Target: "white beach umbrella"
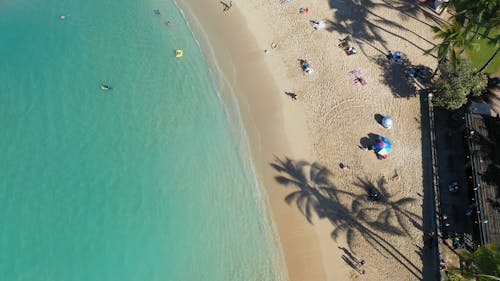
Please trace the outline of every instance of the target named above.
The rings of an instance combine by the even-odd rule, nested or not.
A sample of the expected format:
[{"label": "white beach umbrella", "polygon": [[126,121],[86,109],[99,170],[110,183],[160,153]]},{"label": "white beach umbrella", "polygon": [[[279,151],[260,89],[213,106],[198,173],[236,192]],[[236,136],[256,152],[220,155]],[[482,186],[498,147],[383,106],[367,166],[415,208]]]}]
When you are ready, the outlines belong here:
[{"label": "white beach umbrella", "polygon": [[383,117],[382,122],[381,122],[383,127],[389,129],[393,126],[393,121],[392,117],[388,116],[384,116],[386,117]]}]

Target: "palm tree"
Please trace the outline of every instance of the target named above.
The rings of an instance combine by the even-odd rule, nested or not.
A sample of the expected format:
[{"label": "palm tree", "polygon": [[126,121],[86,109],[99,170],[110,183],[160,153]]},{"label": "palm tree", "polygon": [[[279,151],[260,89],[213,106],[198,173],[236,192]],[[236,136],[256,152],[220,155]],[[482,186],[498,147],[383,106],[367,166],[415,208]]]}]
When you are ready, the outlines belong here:
[{"label": "palm tree", "polygon": [[[434,37],[436,39],[442,39],[441,43],[426,51],[425,54],[429,54],[432,52],[437,51],[437,57],[440,64],[448,58],[454,68],[461,62],[461,57],[460,55],[463,51],[469,44],[469,42],[466,38],[466,31],[464,27],[458,22],[454,21],[453,23],[445,23],[442,28],[435,26],[431,27],[435,34]],[[460,53],[456,52],[461,49]],[[437,68],[435,73],[437,72]]]},{"label": "palm tree", "polygon": [[454,16],[455,19],[461,22],[460,18],[464,18],[463,23],[467,31],[467,38],[468,34],[471,30],[474,30],[474,34],[468,39],[472,41],[476,38],[481,28],[484,28],[484,36],[488,36],[491,30],[499,26],[500,24],[500,18],[497,13],[500,9],[500,1],[496,0],[474,0],[472,1],[468,0],[460,1],[462,0],[457,0],[455,4],[456,8],[462,10]]},{"label": "palm tree", "polygon": [[[500,17],[499,13],[500,9],[500,0],[454,0],[456,9],[461,11],[453,16],[456,22],[460,22],[464,25],[465,38],[470,45],[477,45],[474,41],[482,28],[483,30],[482,36],[487,37],[493,29],[498,27],[500,24]],[[498,48],[493,55],[478,72],[482,72],[496,57],[499,51]],[[491,45],[498,45],[499,40],[498,37],[489,40]],[[473,36],[469,36],[469,33],[474,30]]]}]

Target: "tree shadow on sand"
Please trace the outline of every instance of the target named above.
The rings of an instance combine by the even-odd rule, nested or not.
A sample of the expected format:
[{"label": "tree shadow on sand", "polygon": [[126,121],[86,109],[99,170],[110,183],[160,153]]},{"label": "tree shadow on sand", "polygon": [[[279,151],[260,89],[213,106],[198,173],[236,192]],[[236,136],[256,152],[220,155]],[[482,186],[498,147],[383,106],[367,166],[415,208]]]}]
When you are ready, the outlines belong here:
[{"label": "tree shadow on sand", "polygon": [[[367,179],[358,178],[358,182],[353,184],[366,192],[373,188],[379,191],[380,195],[380,198],[375,206],[377,215],[375,219],[367,223],[374,229],[382,231],[385,230],[383,228],[389,225],[399,234],[410,235],[409,224],[421,230],[422,230],[422,226],[419,222],[422,218],[417,214],[405,209],[406,206],[417,201],[415,198],[407,197],[396,199],[388,190],[386,186],[388,181],[384,178],[380,178],[376,182],[372,182]],[[353,204],[360,204],[367,199],[365,198],[358,198],[353,201]],[[357,202],[359,199],[361,202]]]},{"label": "tree shadow on sand", "polygon": [[[400,18],[402,21],[406,21],[411,18],[429,26],[434,25],[442,25],[445,21],[440,18],[434,9],[432,1],[428,1],[424,3],[420,1],[416,0],[381,0],[388,6],[397,9],[400,13]],[[423,16],[424,20],[417,18],[419,14]]]},{"label": "tree shadow on sand", "polygon": [[295,190],[285,197],[287,204],[295,203],[300,212],[305,216],[308,222],[312,224],[314,214],[320,219],[328,219],[334,228],[331,234],[332,239],[337,240],[341,233],[345,234],[349,248],[353,250],[353,245],[360,239],[365,241],[385,257],[392,257],[418,279],[422,279],[422,271],[395,247],[380,235],[385,234],[403,236],[409,234],[408,223],[420,220],[419,216],[404,209],[405,205],[412,203],[416,199],[404,198],[394,201],[392,196],[387,191],[382,180],[375,183],[365,180],[359,179],[355,186],[366,190],[370,187],[375,187],[379,189],[383,198],[376,202],[371,202],[365,192],[358,193],[340,189],[335,187],[330,180],[333,175],[327,168],[317,163],[310,163],[306,161],[295,161],[288,158],[282,159],[276,158],[275,162],[270,164],[278,173],[275,178],[278,183]]},{"label": "tree shadow on sand", "polygon": [[[383,83],[390,87],[392,92],[395,97],[408,98],[414,97],[418,95],[420,91],[425,89],[431,85],[432,70],[428,67],[421,65],[412,65],[408,58],[404,54],[399,63],[395,63],[388,59],[387,55],[381,55],[375,58],[375,63],[379,65],[382,69],[382,83]],[[413,72],[413,76],[409,75]]]},{"label": "tree shadow on sand", "polygon": [[[381,2],[374,2],[370,0],[329,0],[329,4],[334,13],[329,30],[331,31],[335,30],[342,33],[350,34],[358,44],[362,53],[366,54],[363,47],[370,47],[378,50],[381,54],[385,54],[390,50],[383,36],[388,34],[401,40],[423,52],[435,45],[431,41],[421,36],[419,32],[407,28],[400,23],[411,20],[416,20],[428,26],[430,26],[443,21],[440,18],[425,6],[416,1],[395,1],[385,0]],[[399,21],[394,21],[384,17],[374,12],[379,8],[386,8],[392,10],[397,10],[400,16]],[[422,46],[418,45],[413,41],[399,34],[408,32],[425,41],[427,46]],[[418,16],[424,17],[424,20],[420,20]]]},{"label": "tree shadow on sand", "polygon": [[271,166],[281,173],[285,173],[285,176],[281,175],[275,177],[276,181],[282,185],[294,187],[298,189],[285,197],[285,203],[290,204],[295,203],[300,212],[304,215],[309,223],[312,223],[312,217],[313,213],[319,214],[318,212],[322,207],[328,203],[321,194],[320,191],[331,186],[328,178],[332,175],[329,170],[316,163],[310,164],[305,161],[293,161],[288,159],[284,162],[277,158],[276,163],[271,163]]}]

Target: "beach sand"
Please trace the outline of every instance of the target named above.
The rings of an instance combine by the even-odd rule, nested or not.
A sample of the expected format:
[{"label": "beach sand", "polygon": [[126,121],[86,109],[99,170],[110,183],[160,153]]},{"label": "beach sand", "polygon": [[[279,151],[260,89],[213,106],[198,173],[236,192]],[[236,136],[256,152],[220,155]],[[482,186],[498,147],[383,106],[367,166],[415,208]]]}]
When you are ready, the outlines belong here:
[{"label": "beach sand", "polygon": [[[405,77],[405,69],[418,65],[432,72],[436,65],[436,59],[422,53],[433,46],[431,26],[441,21],[430,7],[415,1],[298,1],[282,4],[277,0],[234,1],[231,9],[225,12],[220,1],[184,1],[179,2],[196,34],[206,34],[207,38],[198,38],[210,65],[225,75],[216,78],[223,100],[230,100],[231,92],[236,94],[259,178],[264,186],[279,239],[289,280],[353,280],[364,278],[368,280],[420,280],[424,279],[423,236],[423,190],[428,174],[422,170],[428,158],[424,145],[427,134],[422,128],[422,100],[417,93],[429,81],[420,78],[415,82]],[[376,135],[388,136],[394,146],[388,160],[378,160],[373,152],[360,149],[373,142]],[[352,46],[358,50],[357,54],[349,56],[338,46],[340,39],[349,35]],[[403,64],[390,64],[386,57],[389,50],[404,52]],[[355,85],[348,72],[360,69],[361,76],[369,83],[365,86]],[[366,260],[365,276],[361,276],[353,265],[351,256]],[[306,76],[300,68],[298,59],[308,59],[315,72]],[[377,188],[381,196],[380,202],[371,202],[366,199],[369,187]],[[381,116],[393,116],[394,128],[386,129],[379,124]],[[323,30],[313,30],[310,20],[324,20],[328,27]],[[299,14],[300,7],[309,7],[309,14]],[[291,99],[285,92],[297,93],[297,100]],[[349,165],[350,169],[340,169],[340,162]]]}]

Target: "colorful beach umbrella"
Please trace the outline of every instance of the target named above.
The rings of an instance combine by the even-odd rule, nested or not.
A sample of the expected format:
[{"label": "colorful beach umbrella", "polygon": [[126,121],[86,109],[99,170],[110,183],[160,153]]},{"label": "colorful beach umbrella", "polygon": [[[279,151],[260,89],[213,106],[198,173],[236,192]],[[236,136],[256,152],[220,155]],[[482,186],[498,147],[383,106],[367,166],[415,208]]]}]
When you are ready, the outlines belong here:
[{"label": "colorful beach umbrella", "polygon": [[379,142],[375,147],[375,149],[374,149],[376,153],[383,156],[387,155],[390,151],[392,147],[392,143],[386,138],[382,136],[379,136]]}]

